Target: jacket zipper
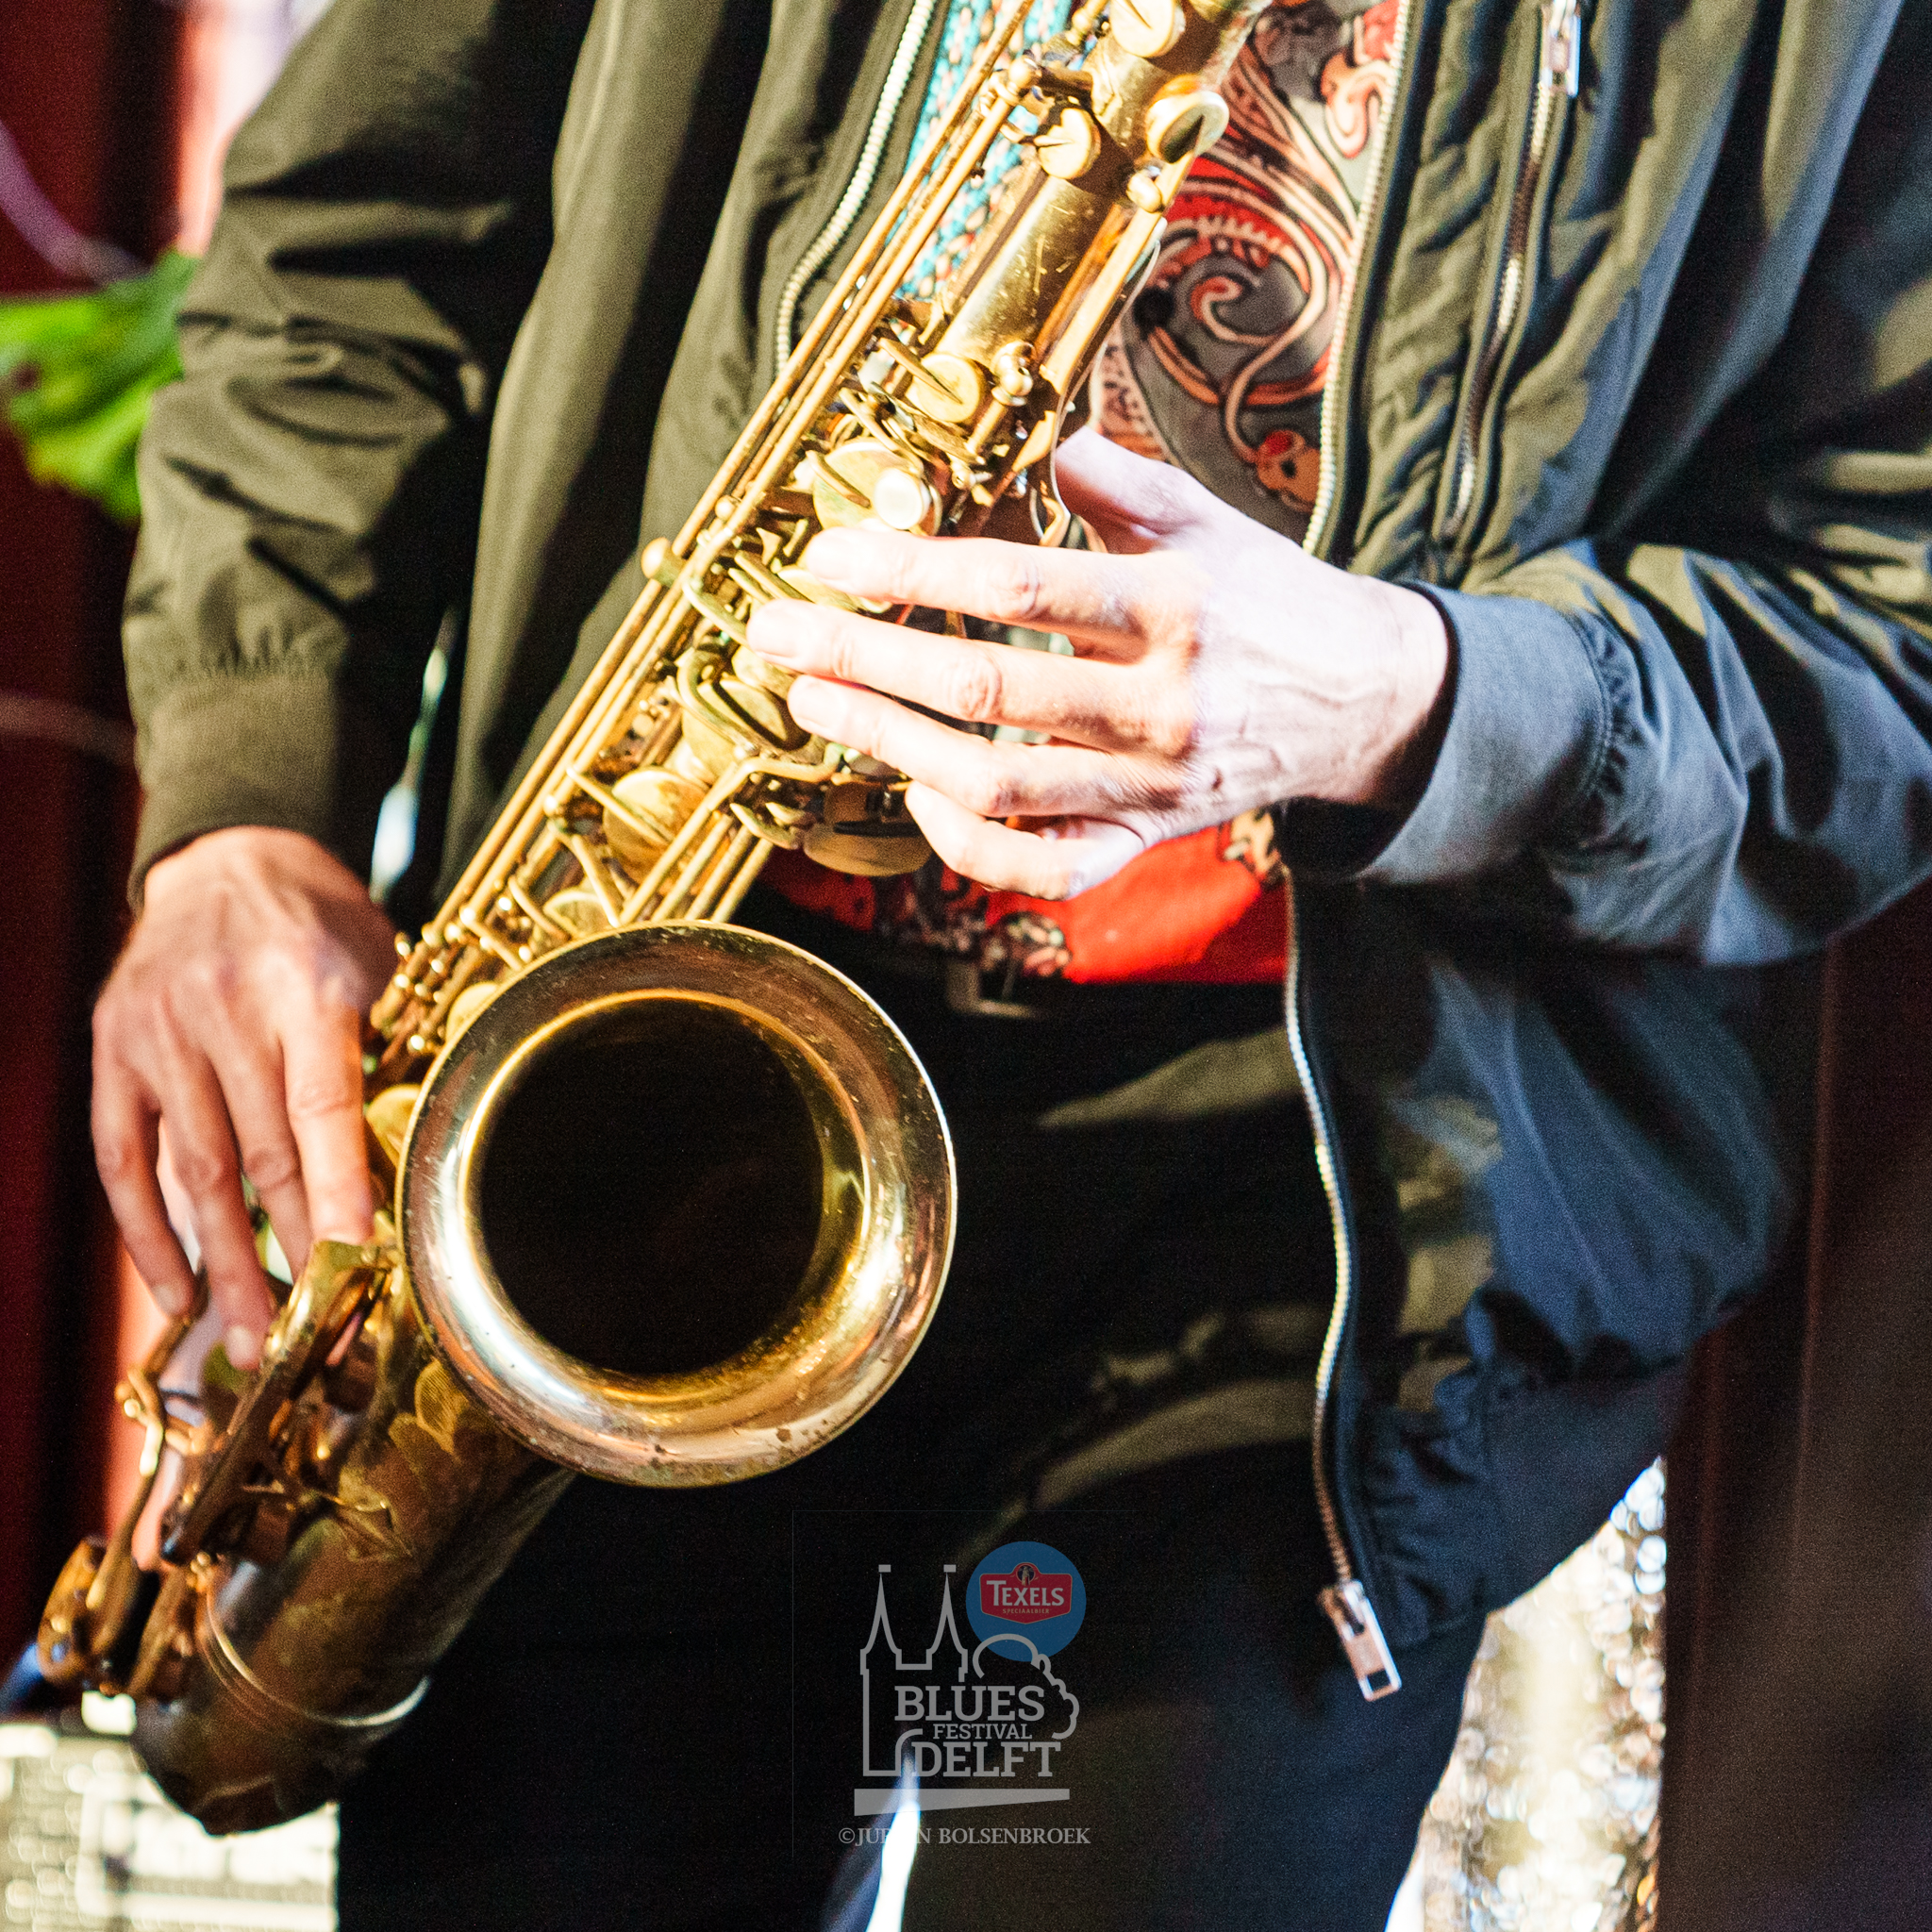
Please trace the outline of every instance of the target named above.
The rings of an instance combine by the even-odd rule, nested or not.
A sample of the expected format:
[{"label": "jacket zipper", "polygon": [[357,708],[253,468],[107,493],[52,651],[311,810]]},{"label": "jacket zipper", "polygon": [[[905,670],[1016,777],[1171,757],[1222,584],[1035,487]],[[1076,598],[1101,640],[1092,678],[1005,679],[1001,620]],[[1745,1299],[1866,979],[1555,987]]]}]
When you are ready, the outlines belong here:
[{"label": "jacket zipper", "polygon": [[1444,542],[1454,545],[1463,536],[1474,505],[1478,476],[1478,445],[1483,424],[1507,344],[1520,312],[1527,277],[1531,218],[1536,196],[1552,145],[1558,101],[1576,97],[1580,80],[1582,0],[1542,0],[1538,74],[1516,187],[1510,206],[1504,258],[1490,326],[1467,395],[1453,445],[1451,500],[1441,533]]},{"label": "jacket zipper", "polygon": [[1374,133],[1368,185],[1359,212],[1357,244],[1344,277],[1338,331],[1331,344],[1328,377],[1323,392],[1319,425],[1318,491],[1303,542],[1309,555],[1325,557],[1339,490],[1341,439],[1348,383],[1343,352],[1352,349],[1358,335],[1357,299],[1363,284],[1361,268],[1374,240],[1393,163],[1393,131],[1407,91],[1411,20],[1416,0],[1400,0],[1391,42],[1391,64],[1396,81]]},{"label": "jacket zipper", "polygon": [[[1285,1006],[1290,1044],[1309,1112],[1316,1160],[1330,1220],[1335,1266],[1334,1296],[1317,1372],[1311,1437],[1311,1464],[1316,1506],[1336,1581],[1319,1592],[1318,1602],[1334,1627],[1364,1699],[1372,1702],[1399,1690],[1402,1679],[1365,1587],[1357,1575],[1329,1475],[1328,1456],[1335,1377],[1352,1309],[1355,1281],[1353,1232],[1335,1152],[1335,1132],[1303,1026],[1301,921],[1292,910]],[[1358,337],[1364,263],[1369,259],[1392,169],[1394,132],[1408,92],[1411,19],[1417,0],[1400,0],[1391,50],[1395,84],[1378,125],[1358,226],[1357,244],[1348,269],[1321,408],[1318,494],[1303,543],[1310,555],[1326,556],[1340,492],[1340,454],[1352,374],[1345,358]]]},{"label": "jacket zipper", "polygon": [[1327,1469],[1330,1415],[1336,1372],[1350,1315],[1355,1277],[1353,1234],[1336,1158],[1333,1124],[1312,1062],[1302,1021],[1302,966],[1298,912],[1293,915],[1286,996],[1289,1041],[1310,1116],[1318,1170],[1329,1213],[1335,1262],[1335,1294],[1317,1371],[1311,1437],[1311,1459],[1316,1504],[1337,1581],[1318,1593],[1318,1604],[1333,1624],[1364,1699],[1373,1702],[1401,1689],[1401,1677],[1363,1583],[1356,1574]]},{"label": "jacket zipper", "polygon": [[793,346],[797,307],[809,284],[849,234],[870,195],[936,8],[937,0],[916,0],[898,42],[855,171],[833,213],[798,263],[781,291],[774,325],[774,377],[789,359]]}]

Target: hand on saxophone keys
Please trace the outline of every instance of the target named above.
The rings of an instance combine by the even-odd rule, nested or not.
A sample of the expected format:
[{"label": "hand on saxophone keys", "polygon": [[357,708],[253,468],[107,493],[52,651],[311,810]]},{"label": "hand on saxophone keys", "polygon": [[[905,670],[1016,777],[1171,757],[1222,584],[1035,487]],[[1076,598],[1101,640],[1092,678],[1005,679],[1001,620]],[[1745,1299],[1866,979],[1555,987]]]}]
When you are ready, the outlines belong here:
[{"label": "hand on saxophone keys", "polygon": [[[1060,449],[1057,475],[1066,503],[1106,544],[1104,555],[851,528],[820,535],[805,557],[813,575],[850,595],[944,609],[1068,635],[1074,658],[926,634],[795,601],[766,606],[751,623],[752,646],[798,675],[788,700],[800,724],[907,773],[907,806],[936,851],[958,873],[992,887],[1061,899],[1100,884],[1147,846],[1285,799],[1304,797],[1403,809],[1421,794],[1440,739],[1452,685],[1447,631],[1435,607],[1417,591],[1336,570],[1230,508],[1184,474],[1082,433]],[[927,714],[1046,734],[1047,743],[1002,742],[955,729]]]},{"label": "hand on saxophone keys", "polygon": [[316,842],[295,832],[242,826],[202,836],[150,869],[142,912],[96,1008],[92,1125],[100,1174],[130,1255],[163,1311],[178,1316],[194,1297],[194,1270],[156,1170],[165,1148],[176,1208],[206,1269],[215,1326],[232,1363],[253,1367],[274,1307],[242,1188],[244,1174],[257,1191],[291,1267],[299,1274],[313,1239],[367,1240],[372,1208],[361,1116],[360,1018],[392,966],[391,927],[359,881]]}]

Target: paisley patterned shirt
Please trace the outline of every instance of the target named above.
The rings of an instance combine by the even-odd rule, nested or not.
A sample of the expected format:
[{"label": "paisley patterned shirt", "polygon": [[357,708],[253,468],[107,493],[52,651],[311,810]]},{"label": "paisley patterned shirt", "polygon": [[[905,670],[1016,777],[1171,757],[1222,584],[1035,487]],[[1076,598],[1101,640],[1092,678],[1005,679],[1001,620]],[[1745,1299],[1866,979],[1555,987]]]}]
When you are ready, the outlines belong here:
[{"label": "paisley patterned shirt", "polygon": [[[1318,485],[1320,408],[1367,183],[1371,141],[1389,92],[1397,0],[1275,0],[1260,17],[1225,86],[1231,119],[1224,139],[1196,162],[1172,208],[1162,251],[1146,286],[1101,354],[1092,377],[1092,420],[1104,434],[1144,455],[1180,464],[1242,512],[1297,540],[1305,532]],[[1050,903],[978,887],[933,861],[914,874],[874,881],[827,873],[792,854],[777,854],[763,876],[792,901],[893,941],[975,960],[985,972],[1098,980],[1258,981],[1278,978],[1286,967],[1287,895],[1267,814],[1259,811],[1150,849],[1107,883],[1070,902]],[[994,9],[990,0],[952,0],[918,139],[979,48]],[[914,279],[941,280],[967,251],[1019,150],[1005,144],[991,157],[983,192],[956,208]],[[1045,33],[1063,24],[1067,0],[1040,0],[1029,24]]]}]

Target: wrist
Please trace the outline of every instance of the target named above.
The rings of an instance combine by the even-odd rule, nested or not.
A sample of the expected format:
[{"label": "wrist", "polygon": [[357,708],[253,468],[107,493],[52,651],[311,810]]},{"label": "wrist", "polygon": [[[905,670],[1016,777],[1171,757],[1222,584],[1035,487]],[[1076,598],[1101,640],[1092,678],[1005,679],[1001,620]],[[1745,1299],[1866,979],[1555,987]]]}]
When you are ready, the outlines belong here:
[{"label": "wrist", "polygon": [[210,878],[262,875],[290,878],[359,893],[363,886],[321,841],[306,833],[261,824],[239,824],[205,831],[181,842],[150,862],[142,881],[143,903],[165,902],[179,891],[197,892]]},{"label": "wrist", "polygon": [[204,833],[153,862],[146,878],[142,913],[132,943],[192,943],[219,930],[224,942],[250,946],[286,941],[293,933],[323,937],[337,964],[347,972],[353,1005],[367,1007],[393,969],[393,928],[362,882],[318,840],[305,833],[272,826],[237,825]]},{"label": "wrist", "polygon": [[1439,607],[1426,594],[1403,585],[1374,581],[1372,588],[1381,607],[1388,667],[1386,698],[1356,802],[1396,813],[1407,813],[1425,791],[1445,734],[1454,694],[1454,657],[1448,626]]}]

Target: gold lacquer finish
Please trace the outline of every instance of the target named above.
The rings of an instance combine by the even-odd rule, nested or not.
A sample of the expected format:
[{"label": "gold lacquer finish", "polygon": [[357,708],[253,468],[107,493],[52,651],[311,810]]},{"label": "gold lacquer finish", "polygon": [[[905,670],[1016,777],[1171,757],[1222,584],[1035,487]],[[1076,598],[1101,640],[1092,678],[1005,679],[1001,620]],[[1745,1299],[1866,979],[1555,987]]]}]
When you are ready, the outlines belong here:
[{"label": "gold lacquer finish", "polygon": [[[459,1381],[498,1425],[540,1454],[591,1474],[663,1486],[731,1481],[777,1467],[826,1441],[877,1400],[919,1339],[943,1277],[951,1236],[950,1153],[943,1123],[917,1061],[874,1003],[848,981],[798,949],[734,927],[670,924],[597,938],[549,958],[512,983],[446,1053],[417,1111],[403,1158],[401,1198],[407,1263],[418,1304]],[[578,1137],[587,1126],[608,1159],[591,1168]],[[557,1218],[580,1230],[568,1247],[550,1239]]]},{"label": "gold lacquer finish", "polygon": [[[158,1783],[213,1830],[251,1829],[324,1803],[408,1712],[432,1667],[574,1470],[659,1486],[737,1481],[805,1455],[863,1414],[898,1374],[934,1313],[950,1249],[955,1184],[943,1119],[910,1049],[862,991],[799,950],[728,924],[768,854],[782,845],[858,874],[910,871],[928,856],[896,774],[803,731],[786,708],[789,675],[747,648],[749,618],[774,597],[854,608],[802,566],[818,529],[874,520],[908,531],[1061,538],[1071,523],[1051,487],[1051,454],[1097,348],[1155,256],[1167,202],[1224,121],[1214,92],[1264,0],[1088,0],[1056,41],[1022,49],[1023,0],[1006,17],[679,537],[645,549],[642,594],[443,907],[369,1017],[366,1122],[380,1213],[369,1246],[319,1242],[245,1381],[205,1373],[198,1412],[172,1414],[162,1390],[184,1321],[121,1386],[122,1406],[146,1429],[142,1503],[169,1449],[184,1459],[154,1577],[134,1568],[132,1524],[75,1552],[48,1604],[40,1648],[48,1674],[135,1695],[138,1747]],[[1003,133],[1031,149],[968,260],[929,304],[900,293],[927,242]]]}]

